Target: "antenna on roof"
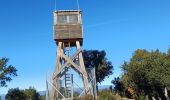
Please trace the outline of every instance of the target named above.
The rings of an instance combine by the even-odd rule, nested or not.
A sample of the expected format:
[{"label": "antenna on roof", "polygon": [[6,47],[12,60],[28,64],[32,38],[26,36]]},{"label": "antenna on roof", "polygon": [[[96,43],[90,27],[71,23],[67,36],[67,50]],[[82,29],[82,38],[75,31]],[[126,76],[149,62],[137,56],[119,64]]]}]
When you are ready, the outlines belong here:
[{"label": "antenna on roof", "polygon": [[[57,9],[57,0],[54,0],[54,5],[55,3],[54,7],[55,5],[54,11],[58,10]],[[77,9],[79,12],[80,9],[79,4],[79,0],[76,0],[77,5]]]},{"label": "antenna on roof", "polygon": [[79,12],[79,0],[77,0],[77,6]]},{"label": "antenna on roof", "polygon": [[55,6],[54,11],[56,11],[56,5],[57,1],[55,0]]}]

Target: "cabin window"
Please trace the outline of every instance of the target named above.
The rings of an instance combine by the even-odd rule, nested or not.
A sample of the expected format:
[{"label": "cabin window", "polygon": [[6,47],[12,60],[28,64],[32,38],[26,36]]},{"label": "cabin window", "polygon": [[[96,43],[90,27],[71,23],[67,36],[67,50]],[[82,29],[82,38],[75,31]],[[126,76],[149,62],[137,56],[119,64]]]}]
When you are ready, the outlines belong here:
[{"label": "cabin window", "polygon": [[57,23],[60,24],[74,24],[78,23],[78,15],[59,15],[57,18]]},{"label": "cabin window", "polygon": [[66,24],[67,22],[67,16],[63,15],[62,16],[58,16],[57,18],[58,20],[56,21],[60,24]]},{"label": "cabin window", "polygon": [[78,23],[78,15],[69,15],[69,23]]}]

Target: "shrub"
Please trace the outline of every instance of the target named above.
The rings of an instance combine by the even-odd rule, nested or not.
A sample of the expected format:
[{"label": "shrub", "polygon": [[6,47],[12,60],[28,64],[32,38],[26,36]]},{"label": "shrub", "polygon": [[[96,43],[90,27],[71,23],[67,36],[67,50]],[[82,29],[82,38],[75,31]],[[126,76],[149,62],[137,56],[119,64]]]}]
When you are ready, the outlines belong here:
[{"label": "shrub", "polygon": [[6,100],[25,100],[26,99],[26,95],[25,95],[23,90],[21,90],[18,88],[12,88],[14,89],[9,89],[8,92],[5,97]]},{"label": "shrub", "polygon": [[93,100],[93,97],[91,95],[87,95],[79,98],[75,98],[74,100]]},{"label": "shrub", "polygon": [[112,91],[108,90],[101,90],[103,91],[99,91],[97,100],[121,100],[121,98],[118,94],[114,94]]},{"label": "shrub", "polygon": [[145,100],[145,96],[143,95],[139,95],[138,99],[136,100]]},{"label": "shrub", "polygon": [[[116,94],[115,94],[110,90],[101,90],[103,91],[99,91],[98,95],[97,100],[121,100],[121,99],[120,95]],[[93,97],[94,96],[88,95],[78,98],[73,99],[75,100],[94,100]]]}]

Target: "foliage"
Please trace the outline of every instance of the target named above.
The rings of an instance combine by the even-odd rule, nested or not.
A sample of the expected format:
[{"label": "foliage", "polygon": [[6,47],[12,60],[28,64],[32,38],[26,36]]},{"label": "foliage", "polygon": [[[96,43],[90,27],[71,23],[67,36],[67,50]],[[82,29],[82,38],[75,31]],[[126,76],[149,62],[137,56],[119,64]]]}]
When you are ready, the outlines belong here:
[{"label": "foliage", "polygon": [[46,95],[40,95],[39,98],[39,100],[47,100],[45,99]]},{"label": "foliage", "polygon": [[143,95],[139,95],[138,100],[145,100],[145,96]]},{"label": "foliage", "polygon": [[40,94],[36,91],[37,90],[32,87],[28,88],[30,89],[25,89],[24,92],[26,96],[27,99],[25,100],[40,100]]},{"label": "foliage", "polygon": [[116,87],[114,87],[114,91],[117,93],[118,93],[120,94],[118,95],[125,96],[125,88],[123,83],[120,79],[119,77],[116,78],[110,82]]},{"label": "foliage", "polygon": [[44,100],[46,99],[42,96],[40,96],[40,94],[36,91],[37,90],[32,87],[28,88],[30,89],[21,90],[18,88],[10,89],[7,94],[5,98],[7,99],[5,100]]},{"label": "foliage", "polygon": [[133,55],[130,61],[128,62],[124,62],[124,63],[121,67],[123,71],[123,75],[122,75],[121,79],[124,85],[130,94],[136,97],[132,97],[134,98],[138,98],[136,96],[143,95],[147,96],[146,95],[164,98],[163,96],[164,91],[163,91],[166,86],[168,86],[169,83],[170,85],[170,56],[169,52],[170,50],[168,50],[168,53],[163,53],[158,50],[149,52],[150,51],[144,50],[136,50]]},{"label": "foliage", "polygon": [[101,90],[103,91],[99,91],[97,100],[121,100],[121,97],[118,95],[113,94],[113,92],[109,90]]},{"label": "foliage", "polygon": [[93,100],[93,97],[90,95],[86,95],[86,96],[76,98],[73,100]]},{"label": "foliage", "polygon": [[81,94],[78,92],[74,91],[73,96],[74,98],[75,96],[75,98],[79,96]]},{"label": "foliage", "polygon": [[13,89],[9,89],[7,95],[5,96],[6,100],[25,100],[26,99],[26,95],[25,95],[23,90],[20,90],[19,88],[15,88]]},{"label": "foliage", "polygon": [[84,61],[86,68],[91,68],[95,67],[96,73],[96,81],[99,83],[101,83],[105,78],[106,77],[112,74],[113,66],[111,62],[107,60],[106,56],[106,52],[105,51],[91,50],[85,50],[84,49],[83,54]]},{"label": "foliage", "polygon": [[[103,91],[99,91],[98,95],[97,100],[121,100],[121,98],[118,94],[114,94],[111,90],[101,90]],[[88,95],[78,98],[74,99],[75,100],[94,100],[93,97],[94,96]]]},{"label": "foliage", "polygon": [[0,87],[7,87],[7,86],[6,82],[10,82],[12,79],[12,77],[17,76],[17,72],[16,74],[17,70],[14,66],[10,65],[7,65],[7,64],[9,60],[8,58],[3,58],[1,59],[0,60]]},{"label": "foliage", "polygon": [[39,100],[46,100],[46,95],[43,95],[39,97]]}]

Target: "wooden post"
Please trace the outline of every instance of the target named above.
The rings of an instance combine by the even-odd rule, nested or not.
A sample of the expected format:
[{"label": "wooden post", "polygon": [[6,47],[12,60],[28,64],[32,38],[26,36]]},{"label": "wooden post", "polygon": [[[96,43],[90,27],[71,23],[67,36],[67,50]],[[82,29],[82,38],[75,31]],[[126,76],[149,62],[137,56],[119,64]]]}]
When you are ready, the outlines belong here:
[{"label": "wooden post", "polygon": [[[90,93],[88,93],[89,89],[88,82],[88,77],[84,77],[88,75],[87,74],[84,64],[83,55],[82,57],[82,53],[83,52],[79,53],[79,59],[80,67],[82,71],[82,77],[85,90],[85,93],[88,94]],[[77,40],[76,43],[77,49],[81,49],[80,44],[79,40],[78,42]]]},{"label": "wooden post", "polygon": [[[61,57],[62,59],[61,54],[62,42],[59,42],[58,45],[57,52],[57,56],[56,63],[57,61],[55,71],[53,76],[54,78],[55,72],[58,72],[61,68],[61,63],[62,65],[61,60],[62,62]],[[57,78],[53,80],[53,84],[56,88],[57,89],[60,91],[60,77],[57,77]],[[54,100],[59,97],[59,93],[56,91],[54,91],[53,98]]]}]

